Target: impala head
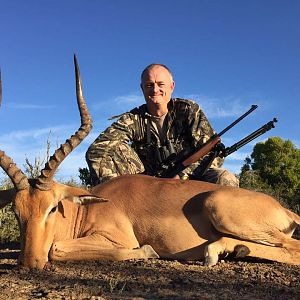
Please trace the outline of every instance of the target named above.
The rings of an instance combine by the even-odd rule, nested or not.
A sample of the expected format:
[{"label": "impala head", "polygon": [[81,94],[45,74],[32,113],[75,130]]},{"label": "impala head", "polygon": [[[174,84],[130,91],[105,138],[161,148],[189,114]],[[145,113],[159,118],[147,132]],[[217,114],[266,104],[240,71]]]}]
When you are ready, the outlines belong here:
[{"label": "impala head", "polygon": [[[77,132],[68,139],[55,152],[50,158],[38,178],[34,180],[28,179],[24,173],[17,166],[4,152],[0,150],[0,165],[10,178],[15,188],[5,191],[0,191],[0,208],[11,202],[19,223],[21,239],[21,253],[19,259],[20,265],[31,268],[43,268],[48,259],[48,255],[54,236],[54,227],[58,204],[62,199],[70,197],[81,196],[80,194],[88,194],[84,190],[73,188],[53,182],[53,177],[59,165],[66,157],[88,134],[92,128],[92,123],[82,92],[81,81],[76,57],[74,56],[75,71],[76,77],[76,91],[78,107],[80,112],[81,120],[81,125]],[[0,79],[0,93],[1,91],[1,77]],[[0,95],[0,102],[2,97],[2,92]]]}]

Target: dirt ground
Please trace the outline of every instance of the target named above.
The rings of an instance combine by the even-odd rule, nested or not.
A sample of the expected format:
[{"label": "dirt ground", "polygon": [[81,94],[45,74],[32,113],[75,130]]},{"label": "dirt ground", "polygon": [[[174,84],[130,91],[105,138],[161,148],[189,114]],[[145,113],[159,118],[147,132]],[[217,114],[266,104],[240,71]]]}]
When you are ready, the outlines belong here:
[{"label": "dirt ground", "polygon": [[81,262],[56,262],[52,264],[52,270],[35,271],[18,270],[16,261],[19,251],[17,244],[0,245],[0,299],[118,299],[273,299],[300,299],[300,266],[293,266],[276,263],[257,261],[238,261],[226,259],[220,262],[217,266],[210,268],[203,266],[202,262],[188,262],[170,261],[154,259],[146,261],[141,260],[121,262],[105,262],[101,261]]}]

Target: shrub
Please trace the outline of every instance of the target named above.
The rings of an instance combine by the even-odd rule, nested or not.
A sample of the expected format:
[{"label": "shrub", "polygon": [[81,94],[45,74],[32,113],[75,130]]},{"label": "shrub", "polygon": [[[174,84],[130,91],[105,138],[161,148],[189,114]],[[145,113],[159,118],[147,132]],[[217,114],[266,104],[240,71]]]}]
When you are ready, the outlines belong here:
[{"label": "shrub", "polygon": [[20,234],[18,224],[15,216],[12,209],[11,204],[8,205],[2,209],[0,209],[0,241],[1,243],[6,242],[15,242],[19,241]]},{"label": "shrub", "polygon": [[246,158],[240,174],[240,186],[246,188],[258,191],[264,192],[276,198],[284,205],[300,214],[300,150],[289,140],[285,141],[279,137],[272,137],[264,142],[257,143],[254,147],[251,156]]},{"label": "shrub", "polygon": [[[20,236],[18,224],[17,220],[12,209],[12,205],[10,204],[5,207],[1,209],[0,210],[0,241],[1,243],[6,242],[14,242],[19,241],[19,236]],[[9,179],[7,178],[2,181],[0,189],[3,190],[11,188],[12,186]]]}]

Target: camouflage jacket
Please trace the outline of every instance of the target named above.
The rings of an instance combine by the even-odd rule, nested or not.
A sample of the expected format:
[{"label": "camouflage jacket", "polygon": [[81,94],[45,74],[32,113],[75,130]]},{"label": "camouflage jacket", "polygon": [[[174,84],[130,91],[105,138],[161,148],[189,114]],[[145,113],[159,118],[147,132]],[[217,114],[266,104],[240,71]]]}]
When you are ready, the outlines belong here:
[{"label": "camouflage jacket", "polygon": [[[169,154],[173,153],[178,154],[183,150],[190,151],[203,144],[215,133],[203,112],[195,101],[176,98],[172,98],[168,104],[168,112],[164,120],[164,136],[160,135],[151,118],[154,118],[147,111],[147,106],[145,104],[119,116],[119,119],[98,136],[88,150],[86,156],[87,161],[90,168],[92,180],[93,184],[124,174],[144,173],[150,175],[154,175],[157,171],[161,163]],[[191,175],[200,162],[197,162],[186,169],[184,172]],[[223,161],[218,159],[213,162],[213,167],[220,167]]]}]

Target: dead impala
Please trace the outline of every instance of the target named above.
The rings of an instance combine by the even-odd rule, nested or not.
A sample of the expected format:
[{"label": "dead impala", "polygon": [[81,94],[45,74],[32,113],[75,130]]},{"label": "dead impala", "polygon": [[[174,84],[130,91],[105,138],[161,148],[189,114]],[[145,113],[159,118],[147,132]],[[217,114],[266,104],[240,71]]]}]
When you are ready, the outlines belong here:
[{"label": "dead impala", "polygon": [[21,250],[19,260],[20,265],[31,268],[43,268],[49,260],[122,260],[140,258],[146,259],[156,257],[189,260],[205,260],[205,265],[212,266],[218,262],[219,255],[234,252],[243,255],[291,264],[300,264],[300,241],[291,237],[295,229],[300,223],[300,216],[284,208],[274,199],[264,194],[239,188],[228,187],[197,181],[185,181],[170,179],[161,179],[140,175],[122,176],[95,187],[90,191],[53,182],[54,174],[60,164],[71,151],[82,141],[92,128],[92,122],[83,97],[78,67],[75,59],[77,101],[81,117],[81,126],[77,132],[55,151],[36,180],[28,179],[4,152],[0,150],[0,165],[13,182],[15,188],[0,192],[0,208],[11,202],[19,223],[21,238]]}]

